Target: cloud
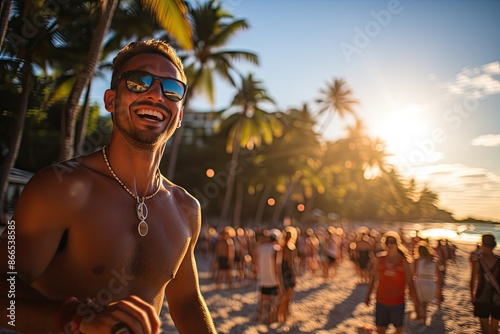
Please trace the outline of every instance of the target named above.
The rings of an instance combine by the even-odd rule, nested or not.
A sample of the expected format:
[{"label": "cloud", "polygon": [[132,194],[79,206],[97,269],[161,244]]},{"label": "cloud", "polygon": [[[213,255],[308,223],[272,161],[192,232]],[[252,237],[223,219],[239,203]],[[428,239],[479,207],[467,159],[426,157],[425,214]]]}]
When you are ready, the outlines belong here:
[{"label": "cloud", "polygon": [[477,146],[482,146],[491,147],[500,146],[500,134],[494,135],[496,134],[486,134],[488,135],[483,135],[473,139],[472,141],[472,145]]},{"label": "cloud", "polygon": [[447,91],[453,95],[463,95],[470,97],[480,98],[489,95],[500,94],[500,80],[496,77],[500,72],[500,62],[497,61],[483,65],[484,66],[473,68],[464,68],[461,72],[457,74],[454,80],[445,83],[444,86]]},{"label": "cloud", "polygon": [[430,165],[423,167],[416,167],[416,173],[415,177],[419,183],[427,185],[433,191],[439,195],[440,207],[445,208],[453,213],[455,217],[460,219],[471,217],[500,222],[500,183],[500,176],[493,173],[483,168],[472,167],[459,164],[440,164],[438,165]]}]

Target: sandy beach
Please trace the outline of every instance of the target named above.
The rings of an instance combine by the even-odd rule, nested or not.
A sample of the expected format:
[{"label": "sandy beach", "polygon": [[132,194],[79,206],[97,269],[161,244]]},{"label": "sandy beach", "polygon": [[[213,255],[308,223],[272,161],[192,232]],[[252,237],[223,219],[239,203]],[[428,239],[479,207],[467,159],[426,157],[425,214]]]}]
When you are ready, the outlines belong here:
[{"label": "sandy beach", "polygon": [[[285,324],[263,325],[256,321],[255,316],[258,297],[256,281],[250,280],[231,289],[217,289],[210,276],[209,267],[210,263],[199,255],[197,259],[201,288],[219,333],[251,334],[260,333],[368,333],[360,328],[374,326],[374,305],[368,307],[363,303],[367,288],[367,284],[358,284],[353,263],[347,259],[343,260],[339,266],[336,276],[326,281],[322,277],[307,273],[298,278],[294,300],[291,306],[291,315]],[[428,326],[425,331],[417,331],[418,327],[414,321],[410,320],[413,310],[413,304],[410,300],[406,302],[407,319],[405,325],[405,333],[426,333],[433,334],[452,333],[463,334],[480,332],[478,319],[474,318],[469,290],[470,267],[468,249],[458,248],[456,263],[450,262],[448,266],[443,294],[445,298],[440,311],[435,304],[429,305]],[[177,333],[168,312],[168,306],[165,302],[163,316],[163,333]],[[394,329],[390,327],[389,333],[393,333]]]}]

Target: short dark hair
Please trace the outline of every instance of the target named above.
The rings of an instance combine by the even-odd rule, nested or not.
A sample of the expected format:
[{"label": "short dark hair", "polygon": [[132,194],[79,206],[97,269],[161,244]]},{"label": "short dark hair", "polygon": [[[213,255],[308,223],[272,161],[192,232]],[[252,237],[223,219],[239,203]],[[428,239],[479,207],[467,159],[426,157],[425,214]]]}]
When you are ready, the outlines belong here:
[{"label": "short dark hair", "polygon": [[496,247],[496,243],[495,236],[492,234],[488,233],[482,235],[482,244],[487,247],[494,248]]},{"label": "short dark hair", "polygon": [[113,60],[112,70],[113,68],[111,83],[111,87],[114,87],[118,78],[123,72],[123,68],[128,60],[137,55],[148,53],[157,54],[161,55],[168,59],[176,68],[180,74],[183,82],[187,83],[187,81],[183,65],[181,61],[173,47],[167,43],[161,40],[150,39],[146,41],[131,42],[121,49]]}]

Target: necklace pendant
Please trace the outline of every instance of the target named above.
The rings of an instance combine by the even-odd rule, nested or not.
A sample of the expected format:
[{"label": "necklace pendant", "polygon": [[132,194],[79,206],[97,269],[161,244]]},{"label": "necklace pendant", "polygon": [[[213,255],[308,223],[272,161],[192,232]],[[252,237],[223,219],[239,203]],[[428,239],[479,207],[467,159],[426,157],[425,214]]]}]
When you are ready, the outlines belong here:
[{"label": "necklace pendant", "polygon": [[148,223],[147,225],[146,221],[142,220],[138,225],[138,233],[143,237],[147,235],[148,231]]},{"label": "necklace pendant", "polygon": [[140,222],[137,228],[140,235],[144,237],[148,232],[148,225],[146,221],[148,214],[148,207],[144,201],[153,197],[160,191],[162,184],[161,174],[159,168],[157,168],[157,172],[158,186],[157,190],[152,194],[148,196],[142,197],[142,198],[130,191],[124,183],[120,179],[113,170],[108,159],[106,152],[106,144],[102,148],[102,154],[105,162],[111,174],[114,178],[131,196],[137,200],[136,213],[138,218]]},{"label": "necklace pendant", "polygon": [[148,210],[144,197],[142,198],[137,197],[137,208],[136,206],[137,214],[138,219],[139,218],[140,222],[138,225],[138,233],[142,236],[144,237],[148,232],[148,224],[146,223],[146,219],[148,215]]},{"label": "necklace pendant", "polygon": [[144,203],[144,198],[137,198],[137,206],[136,208],[137,212],[137,216],[139,219],[139,220],[143,221],[147,218],[148,214],[148,208],[145,202]]}]

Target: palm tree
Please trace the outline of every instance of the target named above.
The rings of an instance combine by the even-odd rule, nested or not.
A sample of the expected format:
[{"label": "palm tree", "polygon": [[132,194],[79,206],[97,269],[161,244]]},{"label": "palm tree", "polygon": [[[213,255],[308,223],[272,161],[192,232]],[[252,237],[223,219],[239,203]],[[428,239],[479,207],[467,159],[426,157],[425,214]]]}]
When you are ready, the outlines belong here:
[{"label": "palm tree", "polygon": [[[151,20],[151,14],[145,11],[143,4],[139,1],[130,1],[122,4],[116,8],[111,25],[109,29],[112,33],[109,33],[103,46],[101,60],[109,59],[110,56],[118,51],[122,46],[122,41],[139,40],[149,38],[163,28]],[[83,149],[87,138],[86,134],[88,119],[90,115],[90,95],[92,79],[85,89],[85,94],[80,112],[77,116],[79,120],[76,125],[76,155],[83,153]],[[94,77],[100,77],[104,78],[108,75],[104,71],[112,68],[112,63],[101,61],[95,72]],[[75,81],[77,73],[73,70],[70,82],[72,87]],[[82,54],[87,54],[89,50],[85,50]],[[83,64],[83,60],[77,62]],[[133,26],[129,23],[133,21]],[[69,95],[69,90],[65,95]]]},{"label": "palm tree", "polygon": [[[77,113],[80,97],[90,81],[96,68],[97,64],[101,57],[105,37],[106,37],[114,15],[119,0],[109,0],[101,3],[101,12],[97,26],[92,37],[88,54],[84,65],[78,75],[69,97],[68,97],[62,121],[61,145],[60,160],[70,159],[73,156],[75,140],[75,126],[77,118]],[[191,29],[186,17],[187,10],[184,3],[180,0],[156,1],[154,0],[140,0],[155,17],[159,24],[178,38],[180,43],[187,49],[191,48]]]},{"label": "palm tree", "polygon": [[[7,155],[3,161],[0,171],[0,212],[3,212],[3,202],[8,184],[8,179],[10,171],[14,165],[17,158],[24,129],[24,124],[29,102],[30,92],[34,78],[33,67],[36,66],[39,70],[43,71],[48,67],[53,66],[53,60],[62,56],[54,47],[53,42],[58,41],[59,29],[65,29],[59,25],[58,20],[50,10],[42,10],[43,3],[23,2],[17,1],[13,7],[9,24],[12,34],[10,39],[6,39],[4,44],[2,44],[1,59],[4,63],[15,64],[9,66],[14,74],[12,82],[20,82],[21,98],[15,124],[15,136],[10,143]],[[24,23],[23,18],[29,17],[33,17],[35,13],[38,14],[38,20],[45,20],[45,24],[41,25],[35,30],[30,38],[21,37],[23,34]]]},{"label": "palm tree", "polygon": [[228,180],[223,205],[221,212],[221,220],[226,221],[228,214],[238,167],[239,167],[239,157],[241,148],[251,150],[262,145],[262,143],[270,144],[275,136],[281,136],[282,124],[271,114],[262,109],[260,105],[266,102],[273,104],[275,103],[267,94],[260,81],[254,80],[253,75],[250,74],[246,77],[241,76],[241,86],[235,96],[231,104],[235,113],[222,122],[221,127],[229,126],[230,128],[226,144],[226,152],[232,153]]},{"label": "palm tree", "polygon": [[10,13],[12,4],[12,0],[4,0],[0,5],[0,48],[2,47],[7,30]]},{"label": "palm tree", "polygon": [[334,79],[333,83],[327,83],[326,89],[323,89],[319,92],[323,95],[315,101],[319,104],[319,109],[317,113],[318,116],[327,113],[327,121],[324,122],[320,130],[321,133],[330,123],[337,112],[342,120],[348,113],[356,118],[357,118],[356,114],[353,108],[356,105],[360,103],[355,99],[351,90],[347,88],[347,84],[344,79]]},{"label": "palm tree", "polygon": [[[185,70],[188,80],[189,89],[186,98],[184,109],[188,111],[188,104],[192,96],[197,93],[205,93],[212,106],[215,101],[214,80],[216,74],[235,86],[234,76],[236,71],[235,62],[242,59],[254,64],[258,64],[258,56],[251,52],[240,50],[228,50],[224,48],[231,38],[239,32],[249,27],[246,21],[242,19],[235,19],[233,15],[224,10],[220,2],[211,0],[201,4],[197,7],[190,7],[189,11],[194,29],[192,37],[193,50],[178,50],[185,65]],[[181,126],[175,133],[169,157],[169,162],[167,178],[172,179],[174,178],[178,154],[182,139],[183,130]]]},{"label": "palm tree", "polygon": [[439,201],[439,196],[428,188],[429,187],[425,186],[420,193],[420,197],[417,203],[417,206],[423,218],[432,218],[436,214],[438,210],[437,206]]},{"label": "palm tree", "polygon": [[[261,222],[265,201],[271,192],[278,197],[271,219],[272,224],[277,223],[284,210],[290,208],[290,204],[294,202],[312,204],[313,197],[319,194],[323,194],[325,190],[324,184],[325,180],[322,170],[322,163],[324,151],[320,142],[320,137],[313,129],[316,123],[305,104],[301,109],[292,109],[284,113],[276,113],[283,125],[282,135],[274,140],[272,144],[264,146],[256,152],[253,162],[256,172],[252,181],[252,186],[257,189],[257,184],[261,184],[258,188],[264,190],[260,193],[262,197],[255,215],[255,222]],[[308,204],[305,208],[310,209]]]},{"label": "palm tree", "polygon": [[[17,80],[22,86],[22,98],[17,115],[16,128],[16,136],[10,143],[7,157],[3,160],[0,176],[0,206],[3,205],[3,199],[7,186],[9,172],[16,160],[23,132],[30,87],[33,80],[33,66],[42,71],[49,69],[67,75],[68,67],[78,67],[77,63],[82,64],[80,44],[70,45],[69,40],[78,39],[85,24],[83,16],[89,21],[89,14],[97,4],[97,1],[71,0],[62,6],[46,6],[46,2],[14,1],[9,26],[10,31],[8,37],[2,45],[2,60],[7,61],[14,61],[20,63]],[[29,37],[25,35],[23,18],[33,17],[37,15],[37,27]],[[76,114],[72,111],[64,122],[70,129],[64,127],[64,132],[74,136],[75,130]],[[185,29],[181,25],[177,24],[179,20],[174,20],[175,29],[181,29],[181,37],[184,36],[183,43],[188,46],[190,38],[189,29]],[[168,8],[180,2],[180,0],[171,0],[154,5],[158,7]],[[108,10],[103,14],[112,15],[113,4],[111,0],[104,9]],[[106,29],[106,20],[102,17],[99,32]],[[70,100],[74,101],[78,92],[75,85]],[[64,63],[69,64],[72,59],[77,61],[72,66],[59,67]],[[88,74],[94,72],[88,70],[93,62],[88,62],[87,70],[80,73]],[[163,23],[171,22],[171,19],[161,16]],[[184,16],[180,19],[189,28],[187,20]],[[85,80],[78,81],[80,87],[85,87]],[[46,20],[45,24],[39,24],[41,19]],[[165,11],[157,11],[159,16]],[[98,47],[97,43],[93,43],[92,47]],[[75,31],[76,28],[77,33],[70,33],[67,31]],[[71,151],[74,143],[71,141]],[[144,0],[145,3],[154,2]],[[90,54],[86,59],[91,59]],[[65,153],[62,158],[66,158]]]}]

